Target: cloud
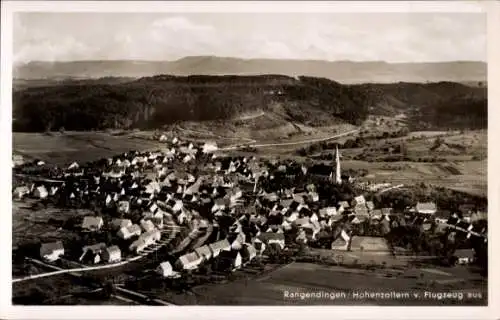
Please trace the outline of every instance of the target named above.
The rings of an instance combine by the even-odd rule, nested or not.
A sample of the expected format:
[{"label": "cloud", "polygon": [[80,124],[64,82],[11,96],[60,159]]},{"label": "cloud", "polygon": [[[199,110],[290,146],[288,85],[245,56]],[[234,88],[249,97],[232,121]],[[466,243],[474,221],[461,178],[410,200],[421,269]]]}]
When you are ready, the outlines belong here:
[{"label": "cloud", "polygon": [[125,59],[169,60],[191,55],[211,55],[247,58],[325,59],[332,60],[376,60],[397,61],[486,60],[486,38],[485,15],[478,14],[414,13],[384,14],[231,14],[130,14],[126,16],[117,14],[81,14],[72,16],[62,14],[42,15],[14,18],[14,50],[16,59],[25,61],[36,60]]}]

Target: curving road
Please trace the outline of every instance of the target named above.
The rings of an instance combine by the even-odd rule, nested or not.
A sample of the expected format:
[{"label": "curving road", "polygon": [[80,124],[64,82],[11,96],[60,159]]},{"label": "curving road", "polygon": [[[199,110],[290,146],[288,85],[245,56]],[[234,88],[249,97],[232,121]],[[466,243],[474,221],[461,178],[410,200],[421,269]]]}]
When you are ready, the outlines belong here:
[{"label": "curving road", "polygon": [[[355,133],[359,131],[359,129],[355,129],[350,131],[323,138],[310,139],[306,140],[291,142],[278,143],[258,144],[251,144],[246,146],[254,148],[270,147],[281,146],[296,145],[312,143],[327,141],[333,139],[349,135]],[[232,150],[237,149],[242,147],[234,146],[229,146],[231,147],[221,148],[218,150]]]}]

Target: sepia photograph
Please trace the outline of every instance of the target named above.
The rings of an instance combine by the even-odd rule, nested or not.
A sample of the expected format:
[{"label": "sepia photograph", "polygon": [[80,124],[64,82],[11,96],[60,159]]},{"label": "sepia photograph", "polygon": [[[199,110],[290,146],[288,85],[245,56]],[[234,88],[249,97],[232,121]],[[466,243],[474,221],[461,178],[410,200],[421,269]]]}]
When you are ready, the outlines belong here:
[{"label": "sepia photograph", "polygon": [[482,6],[449,2],[443,6],[449,10],[416,10],[330,11],[320,9],[288,12],[277,9],[266,12],[247,10],[174,10],[124,11],[110,1],[106,10],[27,10],[11,11],[11,91],[1,90],[11,101],[11,171],[9,208],[11,237],[11,272],[11,305],[16,306],[269,306],[489,306],[488,275],[488,87],[487,12]]}]

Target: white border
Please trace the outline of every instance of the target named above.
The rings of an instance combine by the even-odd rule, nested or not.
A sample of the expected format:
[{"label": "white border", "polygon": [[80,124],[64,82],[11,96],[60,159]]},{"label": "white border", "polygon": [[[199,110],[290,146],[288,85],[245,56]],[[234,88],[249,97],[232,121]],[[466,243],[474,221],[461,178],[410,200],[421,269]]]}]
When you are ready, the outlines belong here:
[{"label": "white border", "polygon": [[11,127],[12,51],[12,13],[16,11],[91,12],[267,12],[488,12],[488,64],[489,110],[489,133],[488,150],[494,150],[494,137],[500,137],[499,115],[500,99],[496,88],[500,87],[500,77],[492,71],[500,69],[500,47],[497,40],[500,27],[500,4],[495,1],[411,1],[377,2],[373,1],[347,2],[213,2],[204,1],[190,2],[108,2],[87,1],[75,2],[65,1],[43,2],[3,1],[2,5],[1,26],[1,90],[0,127],[3,146],[0,156],[2,175],[1,191],[2,219],[0,234],[0,265],[1,271],[0,298],[0,319],[42,319],[99,318],[122,319],[175,317],[177,319],[191,319],[201,316],[207,319],[230,319],[254,317],[265,318],[297,318],[302,316],[320,318],[391,319],[395,318],[414,319],[430,318],[463,319],[492,319],[500,317],[498,289],[500,285],[498,274],[498,262],[492,250],[498,240],[495,229],[498,229],[498,217],[500,188],[496,164],[500,163],[500,156],[493,152],[488,154],[489,227],[489,256],[490,260],[489,293],[489,307],[340,307],[223,307],[188,307],[163,309],[159,311],[158,307],[103,307],[94,306],[56,307],[11,307],[11,247],[12,239],[11,220],[11,170],[12,138]]}]

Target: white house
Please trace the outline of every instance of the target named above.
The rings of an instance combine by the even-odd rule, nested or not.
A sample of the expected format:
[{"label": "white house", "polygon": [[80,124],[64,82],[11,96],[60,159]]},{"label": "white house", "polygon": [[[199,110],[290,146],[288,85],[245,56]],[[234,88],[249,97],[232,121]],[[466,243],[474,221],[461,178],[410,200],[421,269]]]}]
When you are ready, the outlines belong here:
[{"label": "white house", "polygon": [[329,217],[333,216],[337,214],[337,211],[335,207],[324,207],[326,208],[321,208],[319,211],[319,215],[322,217]]},{"label": "white house", "polygon": [[130,219],[125,219],[115,218],[117,219],[113,219],[110,224],[112,229],[116,230],[120,230],[122,228],[126,228],[132,226],[132,223]]},{"label": "white house", "polygon": [[60,256],[64,255],[64,247],[61,241],[57,241],[57,242],[50,243],[46,243],[42,244],[40,250],[40,254],[41,258],[47,261],[52,262],[57,260],[61,257]]},{"label": "white house", "polygon": [[102,256],[103,260],[109,263],[115,263],[120,261],[121,259],[121,251],[119,247],[115,245],[107,248],[102,252]]},{"label": "white house", "polygon": [[223,251],[227,251],[231,250],[231,244],[227,241],[229,240],[225,239],[210,244],[208,245],[212,253],[212,257],[216,257]]},{"label": "white house", "polygon": [[19,199],[22,199],[24,196],[29,194],[30,193],[30,189],[26,186],[18,186],[20,187],[16,187],[14,191],[14,195]]},{"label": "white house", "polygon": [[212,153],[218,150],[217,144],[214,142],[207,142],[203,145],[202,150],[202,152],[206,154],[207,153]]},{"label": "white house", "polygon": [[195,252],[191,252],[179,257],[175,264],[178,269],[183,270],[191,270],[195,269],[202,263],[203,259]]},{"label": "white house", "polygon": [[195,252],[205,261],[207,261],[211,259],[212,257],[212,252],[209,247],[208,245],[204,245],[195,249]]},{"label": "white house", "polygon": [[134,236],[139,236],[141,233],[141,229],[139,225],[138,225],[135,224],[128,227],[124,227],[119,230],[117,234],[118,237],[122,239],[127,240],[133,237]]},{"label": "white house", "polygon": [[82,225],[82,229],[90,231],[96,231],[101,229],[104,224],[102,217],[92,216],[85,216],[83,220]]},{"label": "white house", "polygon": [[120,201],[118,202],[117,211],[120,213],[127,214],[130,210],[130,205],[129,201]]},{"label": "white house", "polygon": [[45,186],[38,186],[34,191],[34,195],[35,197],[40,199],[44,199],[48,197],[48,192]]},{"label": "white house", "polygon": [[144,220],[144,219],[140,221],[140,225],[142,229],[144,232],[148,232],[152,231],[156,229],[154,224],[153,222],[149,220]]},{"label": "white house", "polygon": [[175,270],[174,272],[173,268],[169,261],[165,261],[160,264],[156,270],[156,272],[160,275],[165,278],[170,278],[178,276],[178,274]]},{"label": "white house", "polygon": [[139,253],[144,250],[147,246],[147,245],[143,239],[139,239],[135,241],[130,245],[129,250],[136,253]]}]

